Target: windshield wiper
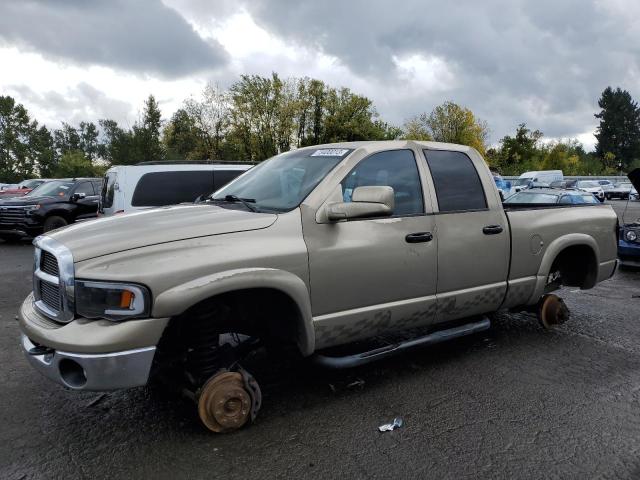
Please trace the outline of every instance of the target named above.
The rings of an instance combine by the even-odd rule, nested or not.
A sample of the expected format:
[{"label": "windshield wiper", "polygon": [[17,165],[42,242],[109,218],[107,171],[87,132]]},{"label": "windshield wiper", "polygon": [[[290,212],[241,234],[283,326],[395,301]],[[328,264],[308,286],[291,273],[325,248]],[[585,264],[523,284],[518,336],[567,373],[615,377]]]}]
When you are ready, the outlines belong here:
[{"label": "windshield wiper", "polygon": [[257,212],[257,208],[249,203],[255,203],[256,199],[242,198],[235,195],[227,195],[223,198],[216,198],[212,199],[215,201],[238,202],[242,203],[249,211],[253,212]]}]

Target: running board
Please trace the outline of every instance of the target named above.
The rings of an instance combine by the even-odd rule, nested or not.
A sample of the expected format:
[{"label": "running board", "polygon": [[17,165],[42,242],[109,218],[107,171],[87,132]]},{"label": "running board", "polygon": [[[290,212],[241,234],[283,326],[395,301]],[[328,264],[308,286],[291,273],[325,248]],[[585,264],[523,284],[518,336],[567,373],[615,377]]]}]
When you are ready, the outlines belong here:
[{"label": "running board", "polygon": [[311,358],[313,362],[318,365],[324,367],[337,369],[350,368],[367,364],[380,359],[389,357],[410,349],[421,346],[432,345],[489,329],[491,325],[490,321],[487,317],[483,317],[482,320],[443,330],[433,332],[427,335],[406,341],[388,345],[365,352],[341,357],[334,357],[315,353]]}]

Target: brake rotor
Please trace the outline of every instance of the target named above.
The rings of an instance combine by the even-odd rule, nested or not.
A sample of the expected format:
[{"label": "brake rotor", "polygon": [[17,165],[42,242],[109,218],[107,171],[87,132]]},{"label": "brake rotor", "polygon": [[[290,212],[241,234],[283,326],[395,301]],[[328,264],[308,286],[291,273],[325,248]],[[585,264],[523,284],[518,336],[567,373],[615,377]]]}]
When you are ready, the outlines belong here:
[{"label": "brake rotor", "polygon": [[236,430],[242,427],[252,418],[253,408],[252,394],[245,388],[245,382],[241,373],[224,371],[213,376],[205,383],[200,391],[198,399],[198,411],[200,419],[210,431],[221,433]]},{"label": "brake rotor", "polygon": [[569,319],[570,313],[568,308],[562,299],[555,295],[551,294],[547,294],[542,297],[539,304],[538,314],[538,318],[542,326],[546,329],[551,329],[556,325],[564,323]]}]

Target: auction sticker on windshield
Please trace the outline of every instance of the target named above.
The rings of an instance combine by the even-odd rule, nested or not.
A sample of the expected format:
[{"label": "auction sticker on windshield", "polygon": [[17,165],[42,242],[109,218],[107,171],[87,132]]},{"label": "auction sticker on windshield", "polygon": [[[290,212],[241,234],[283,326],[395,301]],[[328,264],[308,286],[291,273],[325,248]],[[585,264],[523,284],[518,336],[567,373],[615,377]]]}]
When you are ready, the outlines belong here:
[{"label": "auction sticker on windshield", "polygon": [[340,157],[347,153],[350,150],[346,149],[319,149],[314,152],[311,156],[323,156]]}]

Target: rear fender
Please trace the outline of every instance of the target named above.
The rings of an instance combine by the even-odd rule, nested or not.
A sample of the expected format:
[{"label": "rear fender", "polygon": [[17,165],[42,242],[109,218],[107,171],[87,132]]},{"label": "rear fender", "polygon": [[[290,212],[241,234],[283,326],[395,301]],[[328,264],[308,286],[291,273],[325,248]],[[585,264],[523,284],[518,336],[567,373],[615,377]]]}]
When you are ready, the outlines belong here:
[{"label": "rear fender", "polygon": [[600,254],[598,245],[594,238],[586,234],[578,233],[571,233],[560,237],[550,243],[545,252],[538,271],[537,276],[536,287],[534,292],[528,303],[534,302],[543,295],[547,279],[554,261],[563,250],[572,246],[589,246],[594,253],[597,267],[599,263]]}]

